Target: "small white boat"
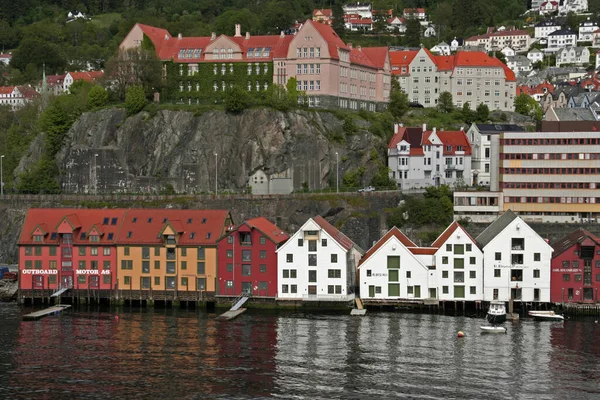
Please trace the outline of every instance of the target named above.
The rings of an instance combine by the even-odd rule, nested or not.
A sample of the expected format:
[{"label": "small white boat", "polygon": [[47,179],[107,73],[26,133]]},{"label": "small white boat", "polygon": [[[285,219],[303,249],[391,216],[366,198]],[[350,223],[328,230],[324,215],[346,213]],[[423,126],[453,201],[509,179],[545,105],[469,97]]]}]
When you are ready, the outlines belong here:
[{"label": "small white boat", "polygon": [[508,330],[504,327],[500,326],[480,326],[482,333],[506,333],[507,331]]},{"label": "small white boat", "polygon": [[544,321],[542,320],[551,321],[562,321],[564,320],[564,316],[559,314],[557,314],[553,311],[529,311],[529,316],[534,318],[536,320]]}]

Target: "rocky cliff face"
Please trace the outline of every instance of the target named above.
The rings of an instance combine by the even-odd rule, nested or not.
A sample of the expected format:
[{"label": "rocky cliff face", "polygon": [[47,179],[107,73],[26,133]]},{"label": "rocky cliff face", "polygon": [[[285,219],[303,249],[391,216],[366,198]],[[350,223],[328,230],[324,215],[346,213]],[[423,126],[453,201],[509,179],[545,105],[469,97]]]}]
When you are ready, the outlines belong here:
[{"label": "rocky cliff face", "polygon": [[[345,136],[343,126],[344,121],[327,112],[296,111],[284,113],[268,109],[252,109],[236,115],[218,111],[210,111],[197,116],[190,112],[162,110],[153,115],[143,113],[127,118],[123,110],[111,109],[83,114],[71,128],[56,159],[62,174],[58,179],[64,193],[155,192],[170,185],[178,192],[192,193],[213,191],[217,175],[219,190],[241,191],[247,189],[249,177],[257,170],[263,170],[268,175],[277,174],[293,178],[293,185],[296,190],[306,185],[312,190],[335,185],[336,151],[339,155],[340,183],[345,172],[362,166],[366,167],[363,184],[368,184],[378,167],[370,161],[372,148],[382,152],[385,147],[383,140],[360,128],[357,134]],[[15,173],[16,176],[39,157],[41,142],[37,139]]]}]

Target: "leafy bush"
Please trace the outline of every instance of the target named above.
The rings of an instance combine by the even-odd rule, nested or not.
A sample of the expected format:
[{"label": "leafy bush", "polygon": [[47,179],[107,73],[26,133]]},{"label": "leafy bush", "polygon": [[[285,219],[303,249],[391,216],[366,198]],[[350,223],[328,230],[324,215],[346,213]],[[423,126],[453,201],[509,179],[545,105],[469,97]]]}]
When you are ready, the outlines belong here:
[{"label": "leafy bush", "polygon": [[249,104],[249,99],[248,95],[246,91],[236,86],[234,86],[227,90],[225,94],[225,110],[232,113],[238,113],[248,108]]},{"label": "leafy bush", "polygon": [[132,86],[127,89],[124,105],[129,115],[133,115],[139,112],[143,109],[146,104],[146,100],[145,93],[143,87],[139,86]]},{"label": "leafy bush", "polygon": [[95,86],[90,89],[88,96],[88,105],[93,108],[97,108],[105,106],[109,101],[109,95],[107,91],[103,88],[99,86]]}]

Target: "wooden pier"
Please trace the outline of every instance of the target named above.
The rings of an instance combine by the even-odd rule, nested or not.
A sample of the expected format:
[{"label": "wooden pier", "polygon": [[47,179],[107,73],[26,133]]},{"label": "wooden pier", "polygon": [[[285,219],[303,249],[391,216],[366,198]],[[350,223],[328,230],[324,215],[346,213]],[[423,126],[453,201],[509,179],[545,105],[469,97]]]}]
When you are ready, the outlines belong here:
[{"label": "wooden pier", "polygon": [[217,317],[218,320],[228,321],[233,319],[245,312],[247,310],[244,308],[240,308],[236,310],[229,310]]},{"label": "wooden pier", "polygon": [[72,306],[68,305],[57,305],[41,310],[30,313],[23,316],[23,321],[28,321],[37,320],[50,315],[54,315],[59,313]]},{"label": "wooden pier", "polygon": [[350,315],[355,316],[363,316],[365,315],[367,311],[363,306],[362,302],[360,298],[355,298],[356,308],[353,308]]}]

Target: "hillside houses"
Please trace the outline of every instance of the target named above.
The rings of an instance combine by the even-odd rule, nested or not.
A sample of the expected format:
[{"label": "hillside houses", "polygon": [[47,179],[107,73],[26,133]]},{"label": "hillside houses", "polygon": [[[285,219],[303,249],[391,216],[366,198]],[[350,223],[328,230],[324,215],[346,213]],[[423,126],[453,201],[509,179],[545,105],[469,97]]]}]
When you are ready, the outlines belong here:
[{"label": "hillside houses", "polygon": [[590,61],[590,53],[588,47],[572,47],[571,46],[562,48],[557,52],[556,59],[556,66],[560,66],[565,64],[578,65],[587,65]]}]

